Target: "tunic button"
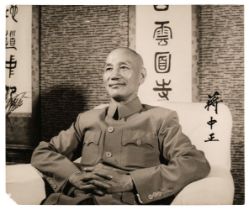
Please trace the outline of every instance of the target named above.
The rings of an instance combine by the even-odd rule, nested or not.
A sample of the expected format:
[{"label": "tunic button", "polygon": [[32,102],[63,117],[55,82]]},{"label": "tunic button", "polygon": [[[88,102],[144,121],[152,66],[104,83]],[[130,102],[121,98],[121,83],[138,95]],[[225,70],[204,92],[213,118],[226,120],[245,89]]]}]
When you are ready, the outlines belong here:
[{"label": "tunic button", "polygon": [[139,147],[141,144],[141,140],[139,138],[136,142]]},{"label": "tunic button", "polygon": [[112,154],[113,153],[109,152],[104,153],[107,155],[105,156],[109,158],[112,157]]},{"label": "tunic button", "polygon": [[110,127],[107,128],[109,129],[107,129],[109,133],[111,133],[115,130],[114,129],[111,125]]}]

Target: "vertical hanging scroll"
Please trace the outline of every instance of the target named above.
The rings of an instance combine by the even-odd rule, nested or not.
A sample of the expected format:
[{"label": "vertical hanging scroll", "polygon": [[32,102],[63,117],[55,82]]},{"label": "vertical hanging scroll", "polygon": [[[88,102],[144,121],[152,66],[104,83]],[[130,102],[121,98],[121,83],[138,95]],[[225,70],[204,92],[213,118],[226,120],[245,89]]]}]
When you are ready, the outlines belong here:
[{"label": "vertical hanging scroll", "polygon": [[136,7],[136,39],[135,44],[137,52],[141,54],[144,60],[145,66],[147,70],[147,79],[140,89],[139,96],[144,103],[148,103],[152,101],[166,100],[167,101],[173,101],[192,102],[192,13],[191,6],[155,5],[140,6],[140,5]]},{"label": "vertical hanging scroll", "polygon": [[9,5],[6,9],[6,28],[5,37],[6,59],[5,63],[6,75],[6,115],[13,113],[31,114],[32,110],[32,71],[31,60],[32,56],[31,52],[32,21],[32,6]]}]

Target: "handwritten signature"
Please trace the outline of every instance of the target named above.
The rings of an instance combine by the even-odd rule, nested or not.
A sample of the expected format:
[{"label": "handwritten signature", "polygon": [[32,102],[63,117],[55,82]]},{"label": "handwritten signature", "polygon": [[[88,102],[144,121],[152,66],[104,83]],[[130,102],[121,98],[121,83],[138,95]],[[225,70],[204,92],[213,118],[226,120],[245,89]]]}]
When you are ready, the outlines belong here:
[{"label": "handwritten signature", "polygon": [[26,95],[28,93],[24,92],[22,92],[20,93],[15,95],[13,94],[7,94],[6,97],[6,107],[5,105],[6,115],[7,117],[15,110],[19,107],[23,105],[23,99],[26,98],[27,98]]}]

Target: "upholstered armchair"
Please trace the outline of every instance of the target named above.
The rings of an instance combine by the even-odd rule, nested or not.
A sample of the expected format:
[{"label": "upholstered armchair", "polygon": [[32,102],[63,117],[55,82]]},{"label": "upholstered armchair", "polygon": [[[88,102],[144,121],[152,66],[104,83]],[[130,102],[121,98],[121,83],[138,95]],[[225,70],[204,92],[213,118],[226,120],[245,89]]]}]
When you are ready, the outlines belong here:
[{"label": "upholstered armchair", "polygon": [[[168,103],[161,101],[163,102],[154,102],[154,105],[165,107],[177,111],[180,123],[183,131],[191,140],[196,147],[204,152],[211,166],[211,171],[207,177],[192,183],[183,188],[180,193],[176,196],[172,203],[176,205],[198,204],[202,204],[206,205],[211,204],[233,204],[234,189],[234,185],[230,170],[231,168],[231,160],[230,153],[232,122],[231,114],[227,106],[223,104],[218,104],[218,113],[214,113],[214,107],[210,107],[209,112],[205,107],[205,103]],[[29,164],[20,164],[18,165],[14,165],[6,166],[6,187],[7,192],[17,204],[39,204],[45,197],[45,185],[39,172]],[[211,131],[210,125],[207,123],[211,120],[211,115],[216,121]],[[214,133],[213,137],[218,141],[206,141],[211,138],[210,133]]]}]

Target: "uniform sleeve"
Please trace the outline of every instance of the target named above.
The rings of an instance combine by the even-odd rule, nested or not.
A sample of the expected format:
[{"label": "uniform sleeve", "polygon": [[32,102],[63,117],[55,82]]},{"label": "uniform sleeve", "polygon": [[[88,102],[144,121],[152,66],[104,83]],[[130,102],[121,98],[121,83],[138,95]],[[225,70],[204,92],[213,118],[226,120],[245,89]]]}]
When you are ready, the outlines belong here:
[{"label": "uniform sleeve", "polygon": [[58,135],[54,137],[48,142],[42,141],[33,152],[31,160],[31,164],[40,171],[53,189],[56,192],[60,191],[66,183],[70,175],[75,172],[79,170],[76,165],[71,161],[79,156],[82,146],[82,132],[80,128],[80,114],[76,120],[69,129],[61,131]]},{"label": "uniform sleeve", "polygon": [[172,112],[163,122],[159,130],[159,144],[162,160],[160,165],[153,167],[136,170],[130,173],[134,183],[140,202],[145,204],[168,197],[175,194],[188,184],[194,181],[205,177],[210,172],[210,167],[208,162],[205,157],[203,152],[196,149],[195,145],[192,145],[188,137],[183,134],[181,130],[176,112]]}]

